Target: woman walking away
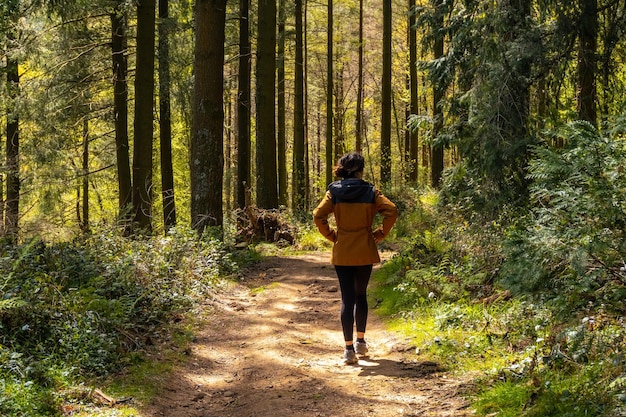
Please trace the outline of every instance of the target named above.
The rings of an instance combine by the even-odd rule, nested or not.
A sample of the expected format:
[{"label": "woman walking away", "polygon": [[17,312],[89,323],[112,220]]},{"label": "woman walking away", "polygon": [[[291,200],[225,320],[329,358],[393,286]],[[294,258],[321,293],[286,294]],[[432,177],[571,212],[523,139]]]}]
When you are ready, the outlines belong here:
[{"label": "woman walking away", "polygon": [[[335,267],[340,286],[342,299],[341,314],[341,322],[345,343],[344,364],[354,364],[358,362],[357,355],[364,356],[369,352],[364,338],[368,314],[368,308],[366,292],[372,270],[373,264],[381,262],[376,244],[386,237],[396,221],[398,214],[396,206],[371,184],[362,179],[364,168],[364,158],[358,153],[352,152],[341,157],[334,171],[335,175],[341,179],[330,184],[324,198],[313,212],[314,221],[321,234],[334,243],[332,251],[331,262]],[[376,212],[383,216],[382,226],[372,231],[372,226]],[[332,212],[335,219],[336,229],[331,228],[327,219]],[[352,342],[355,322],[357,334],[356,343]]]}]

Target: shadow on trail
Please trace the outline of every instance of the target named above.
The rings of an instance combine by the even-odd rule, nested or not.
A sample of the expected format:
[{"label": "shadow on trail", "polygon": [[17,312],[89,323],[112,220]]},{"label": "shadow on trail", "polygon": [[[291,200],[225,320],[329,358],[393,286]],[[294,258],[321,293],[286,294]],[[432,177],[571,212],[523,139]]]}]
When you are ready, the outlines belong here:
[{"label": "shadow on trail", "polygon": [[445,371],[440,365],[434,362],[427,361],[419,362],[407,362],[399,360],[394,360],[374,358],[364,358],[359,361],[360,372],[358,376],[384,376],[398,378],[419,378]]}]

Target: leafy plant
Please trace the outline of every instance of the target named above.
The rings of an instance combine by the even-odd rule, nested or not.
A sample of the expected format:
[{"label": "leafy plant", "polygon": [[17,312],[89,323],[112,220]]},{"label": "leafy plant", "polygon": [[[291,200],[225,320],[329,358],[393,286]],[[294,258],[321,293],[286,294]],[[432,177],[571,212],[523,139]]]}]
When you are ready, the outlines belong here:
[{"label": "leafy plant", "polygon": [[[569,300],[580,299],[581,303],[598,298],[616,308],[623,308],[617,303],[616,294],[624,294],[621,290],[626,284],[625,260],[626,250],[626,176],[624,169],[626,154],[623,141],[617,136],[602,135],[596,128],[585,122],[574,122],[555,132],[555,138],[565,145],[561,148],[544,147],[535,149],[535,159],[531,160],[529,176],[533,181],[531,194],[535,207],[518,229],[513,231],[505,247],[507,260],[502,274],[507,284],[515,288],[528,290],[553,289],[565,294]],[[622,131],[614,128],[613,132]]]},{"label": "leafy plant", "polygon": [[[239,264],[223,244],[211,239],[199,239],[194,231],[174,228],[168,236],[139,240],[126,239],[112,232],[64,243],[46,243],[36,240],[22,246],[6,248],[0,262],[0,415],[54,416],[59,413],[58,400],[54,393],[57,389],[86,379],[105,376],[132,362],[137,353],[164,337],[173,318],[184,313],[222,284],[222,277],[236,275]],[[241,255],[242,263],[252,258]]]}]

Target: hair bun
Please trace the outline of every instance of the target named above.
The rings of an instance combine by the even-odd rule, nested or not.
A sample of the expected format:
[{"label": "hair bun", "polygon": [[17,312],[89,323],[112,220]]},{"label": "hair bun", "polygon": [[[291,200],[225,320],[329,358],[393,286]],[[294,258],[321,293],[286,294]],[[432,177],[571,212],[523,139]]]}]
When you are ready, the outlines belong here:
[{"label": "hair bun", "polygon": [[344,155],[340,158],[334,170],[335,175],[339,177],[346,178],[350,178],[355,176],[355,174],[364,170],[364,159],[362,155],[356,152],[352,152]]}]

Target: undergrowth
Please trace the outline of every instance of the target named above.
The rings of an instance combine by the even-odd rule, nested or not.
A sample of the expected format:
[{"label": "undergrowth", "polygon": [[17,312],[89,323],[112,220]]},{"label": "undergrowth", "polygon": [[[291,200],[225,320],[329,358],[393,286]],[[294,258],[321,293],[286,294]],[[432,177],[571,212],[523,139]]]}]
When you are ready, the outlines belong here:
[{"label": "undergrowth", "polygon": [[477,386],[468,395],[474,399],[474,408],[479,416],[618,416],[625,400],[626,377],[624,371],[624,358],[626,327],[622,317],[616,316],[598,306],[590,305],[567,318],[557,312],[563,309],[561,297],[550,298],[537,294],[512,294],[483,271],[476,271],[461,263],[466,262],[456,256],[443,238],[437,252],[429,252],[429,259],[434,265],[424,263],[403,252],[382,266],[375,274],[375,286],[370,294],[379,314],[389,318],[389,327],[410,338],[419,360],[434,360],[452,374],[470,376]]},{"label": "undergrowth", "polygon": [[123,238],[113,233],[98,235],[68,243],[46,243],[36,240],[27,244],[5,248],[0,257],[0,416],[59,416],[68,407],[78,407],[89,400],[74,387],[84,387],[124,369],[126,373],[132,368],[141,369],[145,352],[171,334],[171,324],[204,297],[210,295],[223,281],[219,278],[235,274],[242,259],[236,259],[237,253],[247,257],[248,251],[233,252],[215,240],[198,238],[194,231],[175,229],[168,236],[134,240]]},{"label": "undergrowth", "polygon": [[497,219],[482,217],[467,207],[463,201],[425,204],[421,211],[422,228],[412,233],[408,245],[377,271],[371,296],[381,315],[390,317],[390,325],[410,338],[420,358],[437,361],[450,372],[471,377],[476,386],[468,394],[472,399],[472,407],[478,416],[608,416],[626,416],[626,323],[624,319],[624,300],[626,281],[624,225],[626,221],[626,178],[623,167],[626,155],[620,129],[609,130],[615,137],[603,137],[591,125],[576,123],[556,132],[566,146],[554,149],[547,146],[536,150],[530,173],[532,210],[503,208]]}]

